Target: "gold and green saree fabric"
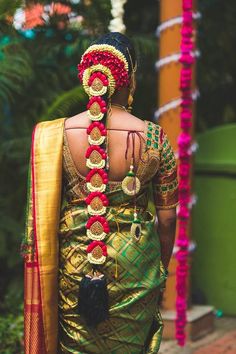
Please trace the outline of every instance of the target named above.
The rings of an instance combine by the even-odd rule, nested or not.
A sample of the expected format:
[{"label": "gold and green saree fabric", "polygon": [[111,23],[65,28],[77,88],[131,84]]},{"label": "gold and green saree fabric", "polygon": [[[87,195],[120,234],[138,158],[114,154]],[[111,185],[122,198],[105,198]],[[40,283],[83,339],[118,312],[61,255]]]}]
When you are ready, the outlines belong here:
[{"label": "gold and green saree fabric", "polygon": [[61,197],[62,165],[62,152],[64,119],[60,119],[52,122],[42,122],[35,127],[32,137],[32,142],[28,188],[28,196],[25,237],[23,241],[22,248],[25,257],[24,316],[24,342],[25,346],[24,350],[25,354],[57,354],[58,310],[58,227],[60,209]]},{"label": "gold and green saree fabric", "polygon": [[[110,181],[107,195],[109,199],[108,219],[111,231],[107,240],[108,257],[103,269],[107,279],[109,296],[109,318],[98,325],[96,329],[88,326],[78,312],[79,296],[78,298],[79,283],[84,273],[90,272],[90,264],[87,260],[86,248],[88,243],[85,225],[88,218],[86,205],[84,199],[87,193],[85,179],[76,168],[69,150],[64,127],[64,119],[41,123],[35,129],[31,159],[33,175],[29,184],[32,193],[29,192],[28,223],[25,243],[29,245],[25,265],[33,264],[30,274],[25,273],[25,353],[52,354],[61,353],[96,354],[126,354],[157,353],[161,342],[163,325],[158,306],[158,300],[160,287],[165,278],[162,264],[159,238],[156,230],[155,217],[148,209],[148,194],[150,182],[154,189],[154,200],[157,208],[169,208],[177,205],[177,196],[176,164],[172,150],[166,136],[158,125],[145,120],[145,143],[142,147],[142,158],[139,162],[137,174],[141,182],[141,188],[136,198],[136,202],[141,220],[142,234],[138,242],[133,239],[130,233],[134,202],[133,198],[124,194],[121,187],[121,182]],[[32,336],[29,341],[29,333],[33,333],[34,342],[38,332],[38,346],[33,347]],[[37,295],[37,315],[34,314],[35,295]]]}]

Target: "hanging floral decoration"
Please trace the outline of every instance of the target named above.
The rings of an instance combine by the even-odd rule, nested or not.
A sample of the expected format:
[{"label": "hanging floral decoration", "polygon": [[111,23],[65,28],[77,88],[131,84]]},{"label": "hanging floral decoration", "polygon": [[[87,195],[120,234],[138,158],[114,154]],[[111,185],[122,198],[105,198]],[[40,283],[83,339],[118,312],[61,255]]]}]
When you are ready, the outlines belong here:
[{"label": "hanging floral decoration", "polygon": [[116,32],[125,33],[126,27],[123,22],[124,8],[124,6],[127,1],[128,0],[111,0],[112,10],[111,8],[111,13],[113,17],[113,18],[110,22],[109,26],[109,30],[112,32]]},{"label": "hanging floral decoration", "polygon": [[106,163],[106,158],[107,156],[105,150],[99,146],[95,145],[92,145],[87,149],[86,154],[86,166],[92,169],[93,168],[104,168]]},{"label": "hanging floral decoration", "polygon": [[[181,26],[183,27],[186,22],[186,16],[184,19],[184,13],[180,16],[174,17],[166,20],[159,25],[156,30],[156,36],[159,37],[163,31],[165,32],[171,29],[175,26]],[[173,110],[181,106],[181,104],[185,104],[181,98],[177,98],[171,100],[158,108],[153,115],[157,121],[162,115],[171,110]],[[163,67],[171,64],[180,62],[183,54],[180,47],[180,52],[172,53],[169,55],[163,57],[156,61],[155,66],[156,69],[159,70]],[[189,59],[190,61],[198,59],[201,55],[200,51],[192,46],[189,52]],[[190,14],[190,10],[187,15],[191,16],[193,20],[197,20],[201,19],[201,13],[193,11]],[[195,90],[191,92],[191,98],[194,102],[199,96],[199,92],[196,88]],[[183,35],[186,35],[188,30],[185,25],[185,29],[183,31]]]},{"label": "hanging floral decoration", "polygon": [[100,241],[93,241],[88,245],[86,250],[88,255],[88,259],[91,263],[96,264],[101,264],[105,262],[106,260],[107,252],[107,248],[104,242]]},{"label": "hanging floral decoration", "polygon": [[86,166],[91,168],[86,177],[86,186],[89,193],[85,200],[89,217],[86,226],[86,232],[88,237],[91,241],[87,248],[88,261],[94,265],[104,263],[107,255],[107,248],[103,241],[110,232],[108,221],[106,218],[106,214],[109,201],[106,195],[108,180],[108,175],[107,171],[109,167],[107,151],[107,132],[104,118],[108,110],[107,101],[116,90],[129,85],[129,69],[128,62],[122,52],[121,52],[111,45],[100,44],[90,46],[84,53],[78,66],[78,76],[89,98],[87,106],[87,114],[91,121],[87,129],[88,140],[89,144],[85,155],[86,159]]},{"label": "hanging floral decoration", "polygon": [[190,130],[192,126],[192,108],[193,104],[192,89],[192,68],[196,58],[193,54],[194,49],[193,34],[194,29],[193,24],[193,4],[192,0],[182,0],[182,5],[183,17],[181,32],[181,53],[179,61],[182,64],[180,76],[181,104],[181,111],[180,115],[181,121],[181,132],[178,138],[179,175],[179,207],[178,214],[179,226],[176,244],[178,248],[176,255],[178,263],[176,270],[176,288],[177,292],[176,305],[176,338],[180,346],[184,346],[186,337],[185,331],[187,307],[187,294],[186,283],[188,271],[188,256],[189,252],[188,223],[190,215],[191,189],[190,181],[191,165],[191,147],[192,139]]},{"label": "hanging floral decoration", "polygon": [[87,112],[90,122],[87,129],[88,147],[85,154],[86,162],[86,166],[90,169],[86,177],[86,185],[88,193],[84,200],[87,206],[87,210],[88,218],[85,226],[88,239],[88,245],[86,249],[87,255],[87,259],[90,264],[90,269],[87,273],[85,272],[79,284],[79,302],[78,311],[85,319],[88,323],[92,323],[95,326],[109,317],[109,297],[107,285],[107,278],[104,271],[103,266],[109,255],[107,248],[106,241],[110,234],[109,219],[107,212],[109,205],[109,200],[107,194],[108,190],[108,178],[109,164],[107,127],[110,109],[111,96],[115,91],[120,89],[129,85],[129,65],[127,60],[121,51],[117,50],[114,46],[106,44],[94,44],[89,47],[82,56],[80,63],[78,65],[78,76],[89,98],[87,106]]},{"label": "hanging floral decoration", "polygon": [[[106,102],[99,96],[92,96],[87,104],[88,114],[91,120],[96,121],[101,120],[103,117],[107,110],[106,106]],[[91,94],[90,90],[89,93]]]},{"label": "hanging floral decoration", "polygon": [[[96,121],[92,123],[91,123],[87,130],[88,138],[89,143],[92,144],[97,145],[101,145],[105,140],[107,133],[105,125],[103,123]],[[90,105],[88,109],[89,113],[89,117],[91,113],[89,108],[91,107]]]},{"label": "hanging floral decoration", "polygon": [[108,177],[107,172],[102,169],[94,168],[87,174],[86,179],[86,181],[87,189],[92,192],[95,191],[104,192],[106,188],[106,186],[108,182]]},{"label": "hanging floral decoration", "polygon": [[[79,73],[78,75],[79,79],[83,82],[83,86],[86,92],[89,96],[98,95],[103,95],[106,91],[107,86],[109,86],[110,96],[114,93],[115,89],[119,90],[120,88],[129,86],[129,80],[128,63],[125,57],[121,52],[111,45],[93,45],[88,48],[83,55],[81,63],[78,66]],[[98,73],[94,76],[93,73]],[[91,84],[94,82],[94,85]]]},{"label": "hanging floral decoration", "polygon": [[87,235],[90,239],[97,240],[103,240],[110,231],[109,225],[108,222],[105,217],[101,216],[93,216],[86,222]]},{"label": "hanging floral decoration", "polygon": [[91,192],[89,195],[85,200],[86,203],[88,207],[88,213],[91,215],[101,215],[106,213],[106,208],[109,204],[109,202],[107,196],[101,192],[97,191],[93,191],[95,192]]}]

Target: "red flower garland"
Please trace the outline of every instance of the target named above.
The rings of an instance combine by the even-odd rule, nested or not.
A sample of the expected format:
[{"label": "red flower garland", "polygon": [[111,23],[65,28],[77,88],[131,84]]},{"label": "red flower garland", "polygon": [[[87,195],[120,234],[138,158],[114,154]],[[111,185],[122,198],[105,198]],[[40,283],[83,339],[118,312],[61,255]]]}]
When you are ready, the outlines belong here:
[{"label": "red flower garland", "polygon": [[103,150],[100,146],[94,145],[90,145],[92,146],[89,146],[86,152],[86,158],[89,158],[91,154],[93,151],[97,151],[101,156],[104,159],[106,159],[107,155],[104,149]]},{"label": "red flower garland", "polygon": [[92,251],[96,246],[100,246],[101,247],[103,256],[107,256],[107,247],[104,242],[100,241],[92,241],[87,247],[86,252],[88,253],[92,252]]},{"label": "red flower garland", "polygon": [[109,203],[108,199],[106,195],[98,191],[94,191],[96,192],[91,192],[85,199],[86,204],[89,205],[91,202],[95,197],[99,197],[101,200],[104,206],[108,206],[109,204]]},{"label": "red flower garland", "polygon": [[87,129],[87,134],[89,135],[94,128],[97,127],[100,131],[102,136],[106,136],[107,132],[104,124],[100,122],[96,121],[95,121],[91,123]]},{"label": "red flower garland", "polygon": [[108,81],[106,75],[102,74],[104,73],[98,72],[94,72],[90,77],[88,82],[89,86],[91,86],[94,80],[97,78],[101,80],[104,86],[108,86]]},{"label": "red flower garland", "polygon": [[[87,210],[90,215],[86,224],[88,238],[95,240],[87,246],[88,260],[91,264],[101,264],[106,261],[107,251],[106,245],[101,241],[110,231],[108,221],[105,217],[100,215],[107,213],[106,207],[110,204],[105,192],[107,188],[108,180],[108,175],[106,171],[108,168],[108,157],[105,149],[107,149],[107,131],[105,126],[101,121],[107,111],[107,105],[106,100],[102,96],[106,94],[112,95],[116,89],[129,85],[129,78],[128,63],[123,54],[113,46],[107,45],[97,45],[88,49],[82,57],[81,61],[78,65],[78,76],[84,87],[86,92],[90,98],[87,106],[88,112],[91,122],[87,129],[88,141],[90,145],[87,149],[85,154],[87,167],[91,169],[86,177],[87,187],[90,192],[84,200],[87,205]],[[91,179],[96,174],[100,174],[103,184],[97,185],[96,179]],[[93,235],[92,225],[97,221],[100,225],[95,225],[95,230]],[[102,253],[98,250],[92,251],[97,246],[101,247]],[[104,144],[102,149],[101,144]]]},{"label": "red flower garland", "polygon": [[182,94],[181,111],[180,115],[181,119],[181,126],[182,132],[178,138],[179,156],[179,208],[178,212],[179,226],[177,240],[176,242],[178,249],[176,256],[178,263],[176,270],[176,288],[177,292],[176,305],[176,338],[180,346],[184,346],[186,337],[185,332],[187,304],[187,295],[186,282],[188,271],[188,249],[189,245],[188,230],[188,222],[190,215],[189,206],[191,186],[190,185],[191,155],[190,149],[191,145],[191,139],[190,129],[192,126],[192,106],[193,102],[191,93],[192,75],[192,66],[196,60],[192,54],[194,46],[192,38],[193,32],[193,4],[192,0],[182,0],[183,22],[181,32],[181,53],[180,62],[182,65],[180,77],[180,89]]},{"label": "red flower garland", "polygon": [[94,168],[87,174],[86,178],[86,182],[89,182],[92,177],[95,173],[98,173],[101,177],[103,181],[104,184],[107,184],[108,182],[108,177],[107,172],[102,169]]},{"label": "red flower garland", "polygon": [[102,113],[105,113],[107,110],[106,106],[106,102],[99,96],[92,96],[89,101],[87,105],[87,109],[89,110],[89,109],[94,102],[95,104],[95,102],[99,104],[100,108]]},{"label": "red flower garland", "polygon": [[123,61],[109,51],[103,51],[95,50],[93,51],[88,53],[84,55],[82,62],[78,65],[78,72],[79,70],[78,76],[81,82],[82,82],[83,74],[85,70],[89,67],[94,65],[101,64],[109,68],[115,80],[116,84],[116,89],[118,89],[122,87],[125,87],[129,85],[129,76],[127,70],[125,69],[125,65]]},{"label": "red flower garland", "polygon": [[109,233],[110,231],[109,225],[107,219],[105,217],[101,216],[91,216],[87,222],[86,225],[86,229],[90,229],[90,227],[96,222],[100,222],[103,227],[104,232]]}]

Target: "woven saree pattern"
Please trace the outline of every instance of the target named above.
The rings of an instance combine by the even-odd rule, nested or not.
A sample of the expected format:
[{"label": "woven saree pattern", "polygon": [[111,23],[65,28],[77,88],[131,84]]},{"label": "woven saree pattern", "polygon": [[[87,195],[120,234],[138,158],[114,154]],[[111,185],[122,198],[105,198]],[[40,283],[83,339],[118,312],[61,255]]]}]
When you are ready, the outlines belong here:
[{"label": "woven saree pattern", "polygon": [[[148,209],[148,192],[151,181],[159,171],[163,161],[162,155],[166,148],[162,143],[167,140],[160,126],[145,120],[145,142],[142,148],[142,156],[137,171],[137,175],[141,182],[141,188],[136,198],[136,204],[142,227],[142,234],[139,242],[133,242],[129,229],[133,219],[133,204],[132,197],[124,194],[120,181],[113,185],[108,182],[108,190],[109,206],[106,217],[109,222],[110,232],[106,239],[106,244],[109,251],[106,262],[103,267],[103,271],[108,281],[109,303],[110,313],[109,318],[98,325],[96,329],[88,326],[78,312],[79,298],[79,283],[85,273],[91,272],[91,264],[87,263],[86,250],[89,241],[86,236],[86,224],[88,216],[84,199],[88,193],[84,187],[86,179],[80,175],[80,185],[76,181],[75,174],[79,175],[72,161],[65,136],[64,137],[64,157],[63,161],[64,183],[63,201],[61,211],[59,234],[60,249],[59,262],[59,343],[61,353],[90,353],[119,354],[130,353],[134,354],[149,353],[157,353],[161,342],[163,324],[158,306],[159,290],[165,278],[161,261],[160,243],[155,224],[155,216]],[[150,131],[152,135],[150,140]]]},{"label": "woven saree pattern", "polygon": [[[130,227],[133,221],[133,197],[122,192],[122,181],[113,182],[109,181],[106,194],[110,201],[106,216],[109,223],[110,231],[106,239],[108,254],[103,270],[106,277],[109,294],[109,318],[99,323],[96,329],[88,326],[78,312],[78,307],[80,299],[78,295],[79,283],[84,274],[91,271],[91,264],[87,260],[86,250],[89,240],[86,234],[86,224],[88,220],[88,213],[85,199],[88,194],[85,177],[80,174],[73,163],[65,139],[65,118],[38,124],[33,134],[28,186],[28,200],[25,235],[21,245],[25,263],[25,292],[24,296],[25,342],[25,353],[30,354],[86,353],[125,354],[157,353],[159,348],[162,335],[163,324],[158,306],[159,290],[166,277],[161,260],[160,244],[155,223],[155,215],[148,210],[149,188],[159,175],[161,168],[169,165],[170,152],[168,140],[160,126],[145,120],[145,140],[142,145],[141,158],[138,164],[136,174],[142,186],[136,196],[136,204],[142,231],[138,242],[134,242],[130,232]],[[165,192],[165,207],[178,203],[171,189]],[[158,187],[152,192],[156,193],[157,204],[163,204]],[[161,179],[160,188],[162,183],[175,183]],[[174,175],[176,167],[172,166]],[[151,144],[147,143],[150,137]]]},{"label": "woven saree pattern", "polygon": [[25,281],[24,289],[25,297],[24,312],[24,321],[25,333],[24,337],[25,349],[25,354],[34,354],[45,353],[44,343],[42,341],[43,336],[42,315],[42,311],[41,307],[40,298],[39,278],[37,266],[34,262],[25,264],[25,280],[27,277],[27,286]]}]

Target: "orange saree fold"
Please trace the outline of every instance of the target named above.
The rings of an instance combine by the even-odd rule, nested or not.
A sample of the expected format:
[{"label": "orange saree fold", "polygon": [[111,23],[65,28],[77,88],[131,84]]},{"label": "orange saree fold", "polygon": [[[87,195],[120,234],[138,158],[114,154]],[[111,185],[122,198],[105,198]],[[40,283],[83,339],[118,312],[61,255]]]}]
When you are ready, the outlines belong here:
[{"label": "orange saree fold", "polygon": [[62,156],[63,134],[64,118],[52,121],[39,123],[35,128],[32,137],[31,157],[30,160],[31,167],[29,173],[26,230],[25,238],[28,242],[28,252],[25,258],[24,289],[24,332],[25,354],[57,354],[58,332],[58,231],[61,197],[62,175]]}]

